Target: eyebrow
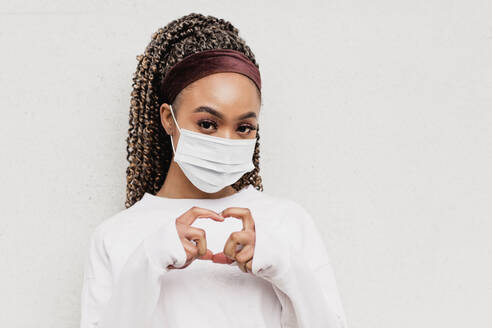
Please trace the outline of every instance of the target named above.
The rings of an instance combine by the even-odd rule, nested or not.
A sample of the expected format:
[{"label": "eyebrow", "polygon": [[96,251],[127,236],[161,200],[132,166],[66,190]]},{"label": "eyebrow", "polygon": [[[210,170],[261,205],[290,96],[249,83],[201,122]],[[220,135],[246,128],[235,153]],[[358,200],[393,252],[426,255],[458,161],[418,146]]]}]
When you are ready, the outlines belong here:
[{"label": "eyebrow", "polygon": [[[223,114],[222,114],[216,110],[208,106],[200,106],[196,108],[195,108],[193,112],[195,113],[200,112],[207,112],[219,118],[220,119],[224,119],[224,118]],[[237,120],[241,120],[246,119],[252,117],[252,118],[256,118],[257,116],[255,112],[250,111],[246,113],[239,116]]]}]

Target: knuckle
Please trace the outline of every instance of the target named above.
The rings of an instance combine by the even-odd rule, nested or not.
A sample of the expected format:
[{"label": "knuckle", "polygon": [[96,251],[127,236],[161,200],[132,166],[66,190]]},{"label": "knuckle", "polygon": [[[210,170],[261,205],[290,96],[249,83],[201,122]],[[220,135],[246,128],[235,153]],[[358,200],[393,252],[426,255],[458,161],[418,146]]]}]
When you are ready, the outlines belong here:
[{"label": "knuckle", "polygon": [[190,212],[193,214],[198,214],[199,210],[199,207],[195,206],[193,206],[190,208]]},{"label": "knuckle", "polygon": [[233,252],[227,251],[229,250],[224,250],[223,252],[226,257],[230,259],[234,259],[234,257],[232,253]]},{"label": "knuckle", "polygon": [[237,261],[242,264],[244,264],[245,260],[244,256],[245,257],[243,254],[238,254],[236,257]]},{"label": "knuckle", "polygon": [[232,233],[231,233],[230,237],[232,241],[237,242],[239,238],[239,232],[234,232]]}]

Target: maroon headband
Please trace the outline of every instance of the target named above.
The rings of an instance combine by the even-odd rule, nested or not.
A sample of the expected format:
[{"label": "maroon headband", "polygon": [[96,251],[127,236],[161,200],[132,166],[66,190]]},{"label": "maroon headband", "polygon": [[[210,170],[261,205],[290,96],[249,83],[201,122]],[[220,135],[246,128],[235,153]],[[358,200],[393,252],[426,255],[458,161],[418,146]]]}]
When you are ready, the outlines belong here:
[{"label": "maroon headband", "polygon": [[172,67],[161,82],[160,89],[163,102],[171,104],[182,89],[183,89],[189,84],[207,75],[219,72],[235,72],[240,73],[250,78],[256,85],[261,93],[261,82],[260,73],[258,69],[249,58],[239,51],[228,49],[211,49],[195,53],[186,57]]}]

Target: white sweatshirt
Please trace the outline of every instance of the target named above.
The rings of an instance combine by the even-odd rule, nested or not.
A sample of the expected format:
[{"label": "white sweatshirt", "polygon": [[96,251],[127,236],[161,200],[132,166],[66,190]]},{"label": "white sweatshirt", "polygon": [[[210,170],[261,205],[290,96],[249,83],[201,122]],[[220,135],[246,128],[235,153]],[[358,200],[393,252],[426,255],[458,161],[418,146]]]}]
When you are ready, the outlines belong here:
[{"label": "white sweatshirt", "polygon": [[[269,195],[250,185],[236,193],[220,199],[178,199],[159,197],[146,192],[141,200],[100,223],[91,235],[89,252],[84,265],[84,277],[81,296],[81,328],[185,328],[194,327],[209,328],[244,327],[253,328],[293,328],[346,328],[347,324],[330,259],[322,239],[309,213],[300,205],[294,201]],[[169,270],[168,265],[182,267],[186,261],[186,253],[177,233],[175,219],[193,206],[205,208],[219,212],[229,207],[249,207],[255,222],[256,240],[251,273],[242,272],[235,262],[231,264],[214,263],[210,260],[195,259],[187,268]],[[191,225],[206,230],[207,247],[214,253],[222,252],[230,232],[242,230],[242,220],[229,216],[221,223],[208,218],[199,218]]]}]

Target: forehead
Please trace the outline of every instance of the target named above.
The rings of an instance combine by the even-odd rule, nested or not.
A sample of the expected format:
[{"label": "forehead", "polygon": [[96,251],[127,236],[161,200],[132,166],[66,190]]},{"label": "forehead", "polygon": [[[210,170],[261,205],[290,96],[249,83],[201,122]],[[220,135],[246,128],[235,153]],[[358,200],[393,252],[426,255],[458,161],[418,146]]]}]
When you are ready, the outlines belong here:
[{"label": "forehead", "polygon": [[220,111],[226,112],[253,111],[258,113],[260,106],[260,99],[257,88],[253,81],[243,74],[232,72],[221,72],[208,75],[200,79],[195,81],[183,89],[178,96],[181,107],[190,110],[202,105],[213,107]]}]

